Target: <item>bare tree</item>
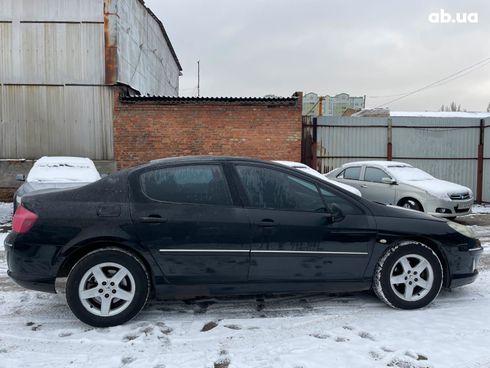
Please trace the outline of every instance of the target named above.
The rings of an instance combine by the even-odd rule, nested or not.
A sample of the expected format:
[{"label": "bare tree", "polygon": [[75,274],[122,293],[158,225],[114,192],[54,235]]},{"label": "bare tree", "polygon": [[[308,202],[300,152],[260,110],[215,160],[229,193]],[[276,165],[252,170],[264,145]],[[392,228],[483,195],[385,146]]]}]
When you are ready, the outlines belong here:
[{"label": "bare tree", "polygon": [[[466,111],[466,109],[462,109],[460,104],[456,104],[453,100],[448,106],[442,105],[440,111],[451,112],[455,112]],[[488,109],[490,109],[490,105],[489,103]]]}]

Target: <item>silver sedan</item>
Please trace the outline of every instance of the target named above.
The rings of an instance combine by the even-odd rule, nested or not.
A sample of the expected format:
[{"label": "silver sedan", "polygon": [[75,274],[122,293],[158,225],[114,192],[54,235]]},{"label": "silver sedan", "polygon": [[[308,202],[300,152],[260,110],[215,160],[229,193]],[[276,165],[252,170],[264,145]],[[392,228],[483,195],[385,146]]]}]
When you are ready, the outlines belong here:
[{"label": "silver sedan", "polygon": [[360,190],[364,198],[374,201],[403,207],[424,212],[439,217],[453,218],[459,216],[469,214],[474,200],[472,190],[461,185],[438,179],[425,172],[406,163],[387,161],[364,161],[346,164],[326,174],[327,178],[350,185]]}]

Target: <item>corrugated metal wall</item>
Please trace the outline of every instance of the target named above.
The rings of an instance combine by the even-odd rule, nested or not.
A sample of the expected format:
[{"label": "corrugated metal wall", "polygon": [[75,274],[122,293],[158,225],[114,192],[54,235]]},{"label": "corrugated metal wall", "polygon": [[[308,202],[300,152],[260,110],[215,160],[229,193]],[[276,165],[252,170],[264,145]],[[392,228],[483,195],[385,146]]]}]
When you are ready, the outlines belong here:
[{"label": "corrugated metal wall", "polygon": [[485,200],[490,202],[490,119],[486,119],[485,123],[486,125],[484,137],[484,162],[483,169],[484,167],[483,176],[483,197]]},{"label": "corrugated metal wall", "polygon": [[112,5],[117,15],[114,19],[117,25],[118,81],[128,85],[142,93],[142,95],[177,96],[179,89],[179,78],[180,72],[179,67],[175,61],[158,23],[138,0],[113,0]]},{"label": "corrugated metal wall", "polygon": [[104,0],[0,0],[0,40],[1,44],[0,73],[0,158],[13,159],[36,159],[44,155],[63,155],[84,156],[99,160],[109,160],[113,158],[112,131],[113,89],[105,84]]},{"label": "corrugated metal wall", "polygon": [[327,172],[347,162],[360,160],[364,157],[380,158],[386,155],[387,136],[386,133],[387,125],[386,120],[375,118],[335,117],[317,118],[318,126],[318,156],[319,168],[321,172]]},{"label": "corrugated metal wall", "polygon": [[1,20],[6,21],[18,20],[25,21],[50,21],[91,22],[104,21],[103,13],[103,6],[104,0],[0,0],[0,12]]},{"label": "corrugated metal wall", "polygon": [[[480,118],[454,118],[392,117],[391,122],[393,160],[403,161],[418,167],[439,178],[462,184],[469,187],[476,193],[477,185],[477,163],[480,132]],[[386,160],[388,156],[389,119],[382,117],[377,118],[359,117],[319,117],[317,121],[317,164],[320,171],[327,172],[347,162],[363,160]],[[485,139],[485,156],[483,186],[483,201],[490,201],[490,133],[487,133]],[[490,122],[487,118],[486,125]]]},{"label": "corrugated metal wall", "polygon": [[[139,0],[0,0],[0,159],[36,159],[45,155],[63,155],[84,156],[99,160],[113,160],[112,116],[114,100],[111,84],[122,82],[145,94],[178,96],[179,67],[173,56],[157,21],[152,17]],[[117,74],[107,82],[107,57]],[[117,60],[112,60],[107,51],[108,46],[117,48]],[[115,43],[110,45],[105,44],[105,38]],[[114,19],[116,23],[110,23],[108,19]]]},{"label": "corrugated metal wall", "polygon": [[[477,155],[479,140],[479,131],[480,119],[456,118],[393,117],[393,159],[401,158],[408,163],[421,168],[439,178],[455,182],[470,187],[476,193],[477,181]],[[412,128],[400,128],[400,126],[409,126]],[[440,126],[445,128],[435,128]],[[404,157],[414,157],[409,159]]]},{"label": "corrugated metal wall", "polygon": [[40,86],[2,85],[0,89],[0,158],[15,158],[36,159],[44,155],[64,155],[88,157],[98,160],[113,159],[112,129],[113,95],[112,88],[97,86]]},{"label": "corrugated metal wall", "polygon": [[92,84],[103,85],[105,81],[104,23],[23,23],[0,23],[0,39],[2,50],[1,54],[0,83],[5,84]]}]

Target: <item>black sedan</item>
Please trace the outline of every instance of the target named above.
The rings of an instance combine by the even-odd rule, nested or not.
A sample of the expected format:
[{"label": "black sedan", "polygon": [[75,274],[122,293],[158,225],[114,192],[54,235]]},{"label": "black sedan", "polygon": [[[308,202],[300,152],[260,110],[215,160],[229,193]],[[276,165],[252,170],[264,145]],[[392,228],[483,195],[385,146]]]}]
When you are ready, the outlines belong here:
[{"label": "black sedan", "polygon": [[477,264],[482,252],[480,242],[463,226],[410,210],[373,203],[315,177],[278,164],[250,159],[227,157],[186,157],[160,160],[122,171],[84,187],[66,191],[26,196],[14,216],[12,233],[4,240],[10,276],[23,287],[55,293],[55,279],[66,277],[66,294],[69,307],[80,320],[94,326],[111,326],[127,322],[142,309],[149,297],[169,298],[226,294],[247,294],[324,291],[357,291],[373,289],[382,301],[395,308],[412,309],[423,307],[435,299],[442,287],[452,288],[473,282],[478,275]]}]

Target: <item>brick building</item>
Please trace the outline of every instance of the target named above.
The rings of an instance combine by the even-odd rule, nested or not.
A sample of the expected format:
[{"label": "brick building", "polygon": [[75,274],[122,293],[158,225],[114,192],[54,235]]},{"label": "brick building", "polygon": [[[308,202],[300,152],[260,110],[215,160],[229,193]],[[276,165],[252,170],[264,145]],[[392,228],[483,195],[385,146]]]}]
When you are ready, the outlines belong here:
[{"label": "brick building", "polygon": [[247,156],[266,159],[301,161],[301,119],[302,93],[296,93],[291,98],[241,98],[145,97],[127,95],[123,93],[115,103],[113,128],[114,134],[114,156],[119,168],[127,167],[157,158],[186,155],[232,155]]}]

